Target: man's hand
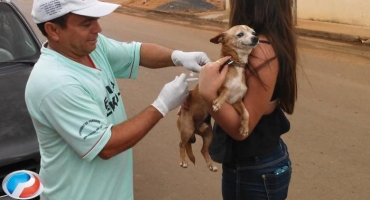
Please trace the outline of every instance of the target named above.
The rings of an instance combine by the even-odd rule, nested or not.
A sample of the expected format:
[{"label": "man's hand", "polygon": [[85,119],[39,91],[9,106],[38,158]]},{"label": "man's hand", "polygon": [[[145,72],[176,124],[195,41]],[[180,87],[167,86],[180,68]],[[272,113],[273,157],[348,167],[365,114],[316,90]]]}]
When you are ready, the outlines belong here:
[{"label": "man's hand", "polygon": [[177,50],[176,50],[171,54],[171,58],[173,62],[176,66],[182,66],[188,70],[191,71],[195,72],[199,72],[202,66],[210,62],[212,62],[204,52],[185,52]]},{"label": "man's hand", "polygon": [[176,108],[184,102],[189,93],[188,89],[188,85],[186,80],[186,76],[183,72],[180,76],[176,76],[176,78],[172,81],[166,84],[165,85],[161,91],[158,97],[151,105],[154,107],[164,116],[170,111]]}]

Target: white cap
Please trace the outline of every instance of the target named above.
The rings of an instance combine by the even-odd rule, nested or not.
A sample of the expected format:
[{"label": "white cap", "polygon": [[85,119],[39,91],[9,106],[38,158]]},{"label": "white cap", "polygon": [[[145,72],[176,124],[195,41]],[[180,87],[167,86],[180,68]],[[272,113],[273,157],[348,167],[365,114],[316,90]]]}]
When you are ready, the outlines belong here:
[{"label": "white cap", "polygon": [[96,0],[34,0],[31,14],[35,23],[41,23],[49,21],[69,13],[72,13],[84,16],[95,17],[101,17],[107,15],[111,13],[116,9],[122,5],[104,2]]}]

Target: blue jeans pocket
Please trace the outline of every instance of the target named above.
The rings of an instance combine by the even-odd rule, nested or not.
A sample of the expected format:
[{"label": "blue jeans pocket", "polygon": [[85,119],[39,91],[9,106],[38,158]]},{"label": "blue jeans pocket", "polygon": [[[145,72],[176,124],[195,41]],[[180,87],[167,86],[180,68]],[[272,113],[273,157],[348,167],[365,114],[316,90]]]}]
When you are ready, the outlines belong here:
[{"label": "blue jeans pocket", "polygon": [[292,169],[290,168],[292,167],[288,167],[286,170],[278,174],[273,173],[269,174],[266,174],[262,175],[262,177],[266,192],[268,199],[269,200],[282,200],[287,198],[288,191],[288,187],[290,182]]}]

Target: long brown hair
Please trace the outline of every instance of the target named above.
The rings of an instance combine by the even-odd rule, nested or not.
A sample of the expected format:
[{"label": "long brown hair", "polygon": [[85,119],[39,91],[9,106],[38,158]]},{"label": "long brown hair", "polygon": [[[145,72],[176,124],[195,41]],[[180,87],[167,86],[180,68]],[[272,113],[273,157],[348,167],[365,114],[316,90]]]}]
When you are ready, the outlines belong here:
[{"label": "long brown hair", "polygon": [[293,114],[295,102],[297,98],[297,80],[296,76],[297,48],[296,33],[293,20],[291,0],[230,0],[231,7],[230,19],[229,23],[230,27],[243,24],[247,25],[254,29],[258,35],[265,35],[270,42],[276,54],[279,64],[279,73],[275,89],[276,88],[279,92],[279,96],[281,108],[288,114]]}]

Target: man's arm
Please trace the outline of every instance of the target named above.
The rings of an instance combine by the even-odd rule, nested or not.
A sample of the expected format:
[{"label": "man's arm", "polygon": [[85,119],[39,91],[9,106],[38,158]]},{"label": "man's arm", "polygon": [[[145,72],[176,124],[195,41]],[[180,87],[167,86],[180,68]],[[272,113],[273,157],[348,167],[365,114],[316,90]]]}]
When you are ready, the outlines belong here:
[{"label": "man's arm", "polygon": [[167,67],[171,66],[175,66],[171,58],[171,56],[174,50],[154,44],[148,43],[144,43],[141,45],[140,54],[140,65],[145,67],[154,69],[159,68]]},{"label": "man's arm", "polygon": [[172,81],[168,83],[164,86],[156,100],[152,104],[152,105],[136,116],[111,128],[111,136],[109,140],[99,154],[100,157],[104,159],[108,159],[132,147],[144,137],[163,116],[164,116],[170,111],[176,108],[185,100],[188,95],[188,85],[186,81],[186,74],[182,74],[178,76]]},{"label": "man's arm", "polygon": [[142,43],[140,51],[140,65],[146,67],[155,69],[160,68],[172,66],[182,66],[188,70],[196,72],[199,72],[202,66],[210,62],[210,60],[207,55],[203,52],[185,52],[177,50],[174,50],[154,44],[146,43]]},{"label": "man's arm", "polygon": [[108,159],[118,154],[119,153],[131,148],[145,136],[159,121],[163,116],[157,109],[152,106],[150,106],[147,108],[138,115],[122,123],[112,127],[111,132],[111,138],[99,154],[100,157],[104,159]]}]

